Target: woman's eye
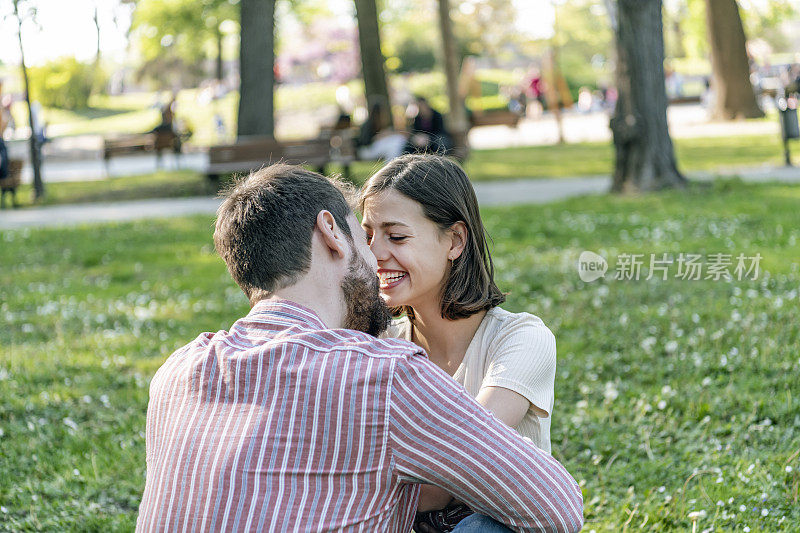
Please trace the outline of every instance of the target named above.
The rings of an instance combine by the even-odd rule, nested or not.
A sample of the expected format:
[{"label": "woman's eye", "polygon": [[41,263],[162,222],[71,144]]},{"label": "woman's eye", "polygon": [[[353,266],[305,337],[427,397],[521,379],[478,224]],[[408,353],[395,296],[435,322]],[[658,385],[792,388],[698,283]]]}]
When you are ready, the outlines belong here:
[{"label": "woman's eye", "polygon": [[400,242],[406,239],[406,236],[396,235],[390,235],[389,238],[391,241],[396,242]]},{"label": "woman's eye", "polygon": [[370,244],[372,239],[372,235],[370,234],[366,234],[366,240],[367,244]]}]

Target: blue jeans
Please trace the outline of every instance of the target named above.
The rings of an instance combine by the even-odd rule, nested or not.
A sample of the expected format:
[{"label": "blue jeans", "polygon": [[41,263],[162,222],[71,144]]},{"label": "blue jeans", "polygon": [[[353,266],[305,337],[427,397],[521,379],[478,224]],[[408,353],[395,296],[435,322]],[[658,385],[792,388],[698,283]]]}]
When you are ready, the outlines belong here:
[{"label": "blue jeans", "polygon": [[452,531],[452,533],[507,533],[513,531],[495,520],[485,515],[474,513],[459,522]]}]

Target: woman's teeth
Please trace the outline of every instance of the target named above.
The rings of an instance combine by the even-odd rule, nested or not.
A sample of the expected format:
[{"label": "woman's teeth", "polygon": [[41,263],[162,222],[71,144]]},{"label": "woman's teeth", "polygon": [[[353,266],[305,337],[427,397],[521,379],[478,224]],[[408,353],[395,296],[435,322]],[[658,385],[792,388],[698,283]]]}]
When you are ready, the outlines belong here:
[{"label": "woman's teeth", "polygon": [[396,282],[405,277],[406,273],[394,273],[390,274],[380,274],[380,280],[381,284],[386,285]]}]

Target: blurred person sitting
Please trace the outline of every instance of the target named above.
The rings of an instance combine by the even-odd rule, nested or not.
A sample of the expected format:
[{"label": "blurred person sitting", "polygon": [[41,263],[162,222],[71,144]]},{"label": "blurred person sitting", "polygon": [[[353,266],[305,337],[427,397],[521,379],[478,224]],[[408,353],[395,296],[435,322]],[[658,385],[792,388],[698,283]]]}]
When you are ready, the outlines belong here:
[{"label": "blurred person sitting", "polygon": [[388,107],[379,102],[374,102],[371,107],[369,115],[361,126],[357,140],[359,158],[364,160],[377,159],[387,161],[394,159],[402,154],[407,142],[407,136],[394,130],[390,111]]},{"label": "blurred person sitting", "polygon": [[404,150],[405,153],[433,153],[441,155],[446,155],[453,149],[454,145],[452,138],[445,128],[443,115],[431,107],[427,99],[421,96],[415,96],[410,108],[410,112],[414,117],[410,136]]},{"label": "blurred person sitting", "polygon": [[174,121],[176,101],[177,98],[174,92],[169,102],[161,107],[161,123],[152,130],[153,133],[175,133],[174,126]]}]

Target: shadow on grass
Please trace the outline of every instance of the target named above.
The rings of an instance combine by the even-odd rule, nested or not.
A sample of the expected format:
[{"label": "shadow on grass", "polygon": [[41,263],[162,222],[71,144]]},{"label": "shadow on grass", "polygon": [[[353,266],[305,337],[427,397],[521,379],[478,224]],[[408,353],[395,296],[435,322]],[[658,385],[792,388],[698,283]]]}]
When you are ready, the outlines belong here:
[{"label": "shadow on grass", "polygon": [[88,120],[104,118],[123,114],[132,112],[130,108],[116,108],[94,107],[88,107],[84,109],[78,109],[69,111],[77,117]]}]

